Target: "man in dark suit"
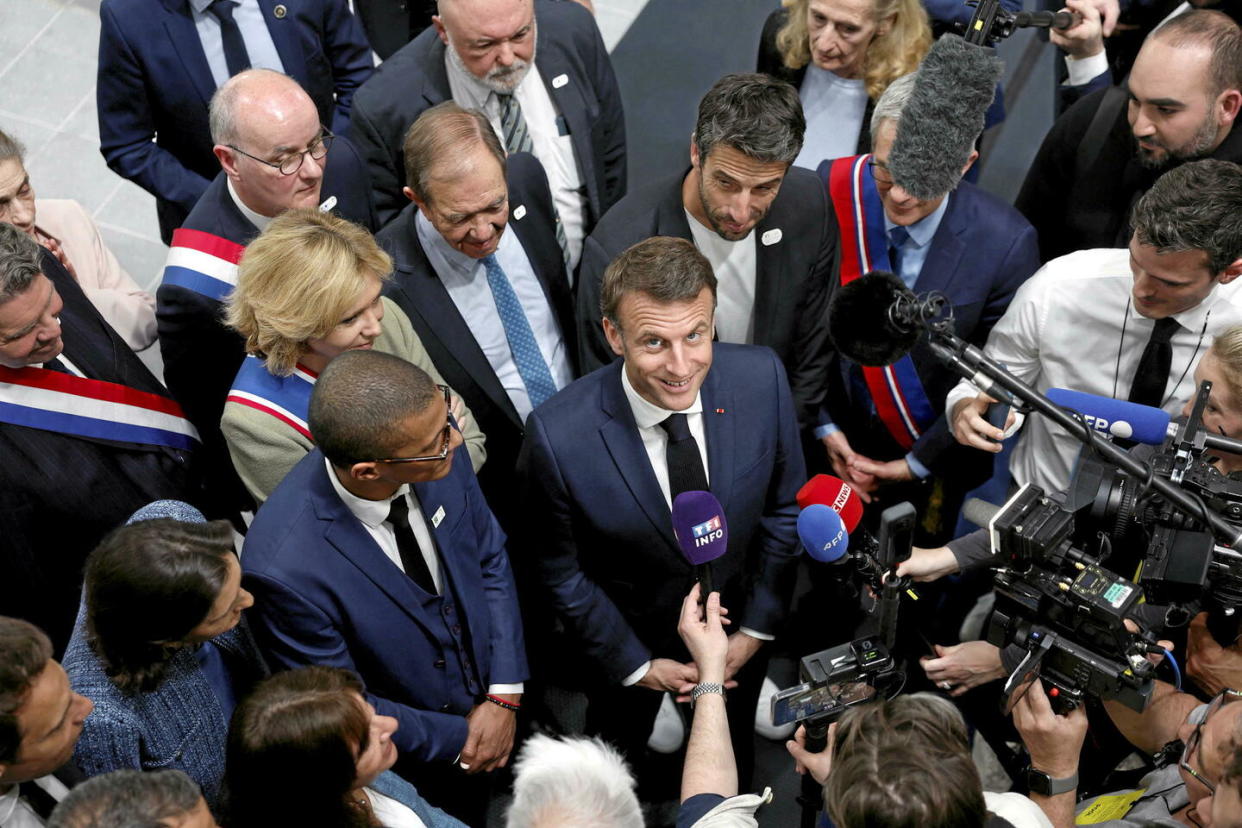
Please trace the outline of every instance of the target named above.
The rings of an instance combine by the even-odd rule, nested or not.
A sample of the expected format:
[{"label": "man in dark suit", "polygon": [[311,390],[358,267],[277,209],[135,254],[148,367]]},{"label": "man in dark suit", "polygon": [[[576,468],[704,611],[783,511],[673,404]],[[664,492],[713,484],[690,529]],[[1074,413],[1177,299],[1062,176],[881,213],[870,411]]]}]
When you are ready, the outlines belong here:
[{"label": "man in dark suit", "polygon": [[107,0],[100,8],[101,24],[96,95],[102,154],[111,168],[156,196],[162,238],[167,244],[217,172],[208,120],[208,104],[215,90],[234,74],[250,66],[279,70],[295,79],[311,94],[321,123],[340,135],[347,134],[352,95],[374,70],[363,30],[342,0]]},{"label": "man in dark suit", "polygon": [[0,457],[0,586],[0,604],[6,612],[38,623],[61,652],[68,641],[80,599],[82,562],[104,536],[140,507],[156,499],[199,500],[193,463],[197,442],[194,430],[162,386],[103,318],[57,259],[12,225],[0,223]]},{"label": "man in dark suit", "polygon": [[432,27],[393,55],[358,92],[353,113],[352,133],[367,162],[381,221],[390,221],[405,204],[400,195],[404,178],[403,137],[410,124],[428,107],[447,100],[484,111],[509,153],[531,151],[545,167],[570,254],[571,272],[583,237],[624,193],[626,185],[625,129],[621,98],[609,58],[592,15],[576,3],[541,0],[444,0]]},{"label": "man in dark suit", "polygon": [[1055,121],[1033,162],[1015,204],[1037,230],[1043,262],[1083,249],[1127,246],[1130,236],[1129,215],[1133,206],[1163,172],[1186,161],[1205,157],[1242,163],[1242,135],[1233,129],[1242,104],[1242,30],[1221,12],[1194,10],[1174,18],[1150,34],[1140,51],[1125,86],[1102,89],[1083,98]]},{"label": "man in dark suit", "polygon": [[211,107],[215,154],[221,169],[174,238],[157,296],[157,327],[166,383],[200,433],[206,452],[212,502],[208,506],[213,516],[224,516],[253,505],[233,470],[219,426],[227,393],[245,356],[243,338],[223,324],[223,299],[236,283],[236,265],[245,247],[276,215],[297,206],[326,208],[373,231],[376,225],[362,161],[347,139],[324,134],[311,97],[291,78],[269,70],[249,70],[233,77],[213,95]]},{"label": "man in dark suit", "polygon": [[503,534],[487,506],[468,462],[454,462],[462,440],[448,409],[447,388],[434,385],[427,373],[397,357],[372,351],[351,351],[334,360],[318,379],[310,402],[309,425],[317,448],[292,470],[260,509],[247,536],[243,559],[244,583],[257,599],[249,619],[273,668],[323,664],[356,670],[366,684],[369,703],[401,723],[392,740],[408,763],[397,769],[415,781],[426,799],[476,826],[486,812],[485,772],[504,766],[513,745],[515,712],[527,676],[521,622]]},{"label": "man in dark suit", "polygon": [[[996,321],[1003,315],[1017,288],[1039,268],[1035,230],[1016,210],[965,181],[934,198],[916,198],[910,191],[923,193],[951,183],[926,179],[897,185],[888,164],[900,129],[917,125],[902,114],[915,91],[915,73],[894,81],[877,103],[872,124],[873,154],[827,162],[820,169],[842,227],[855,225],[855,216],[862,215],[861,230],[850,236],[883,241],[867,250],[871,270],[891,270],[914,292],[938,291],[950,301],[957,335],[981,348]],[[840,354],[835,354],[825,403],[814,433],[824,443],[833,471],[867,499],[876,496],[890,504],[908,499],[919,507],[926,503],[934,483],[940,487],[942,509],[930,516],[920,507],[920,517],[936,523],[925,542],[947,542],[963,495],[989,475],[991,456],[981,459],[956,442],[943,413],[945,397],[959,379],[921,342],[910,355],[913,377],[899,365],[886,377],[876,368],[869,374]],[[903,418],[893,419],[884,389],[890,381],[901,387],[901,398],[915,422],[917,433],[910,432]],[[853,256],[844,256],[839,283],[860,274]],[[963,175],[978,154],[968,145],[961,154],[967,158]]]},{"label": "man in dark suit", "polygon": [[614,354],[601,328],[600,287],[605,268],[622,251],[637,242],[658,234],[692,240],[710,261],[720,284],[716,332],[722,342],[765,345],[773,349],[785,364],[800,424],[809,426],[823,398],[830,351],[826,312],[838,239],[837,225],[821,186],[811,172],[790,166],[801,148],[805,122],[796,90],[787,84],[763,75],[736,74],[723,77],[702,99],[690,148],[691,170],[631,194],[610,211],[586,241],[576,289],[581,361],[584,373],[613,360]]},{"label": "man in dark suit", "polygon": [[[404,191],[413,202],[376,237],[394,258],[394,278],[386,289],[410,319],[436,367],[467,404],[487,438],[488,458],[479,481],[502,525],[509,529],[514,504],[513,473],[526,417],[537,404],[577,376],[571,293],[554,231],[555,218],[546,178],[536,158],[524,152],[507,157],[483,114],[447,101],[425,112],[408,132],[404,154],[408,185]],[[525,335],[500,313],[506,306],[505,283],[517,298],[528,327]],[[530,374],[523,357],[529,352],[527,336],[533,336],[541,363]],[[502,265],[504,282],[495,282],[487,263]]]},{"label": "man in dark suit", "polygon": [[0,616],[0,662],[4,667],[0,674],[0,824],[17,826],[44,825],[57,804],[82,777],[70,760],[85,720],[93,710],[93,702],[71,690],[65,670],[54,660],[51,643],[46,635],[34,625],[16,618]]},{"label": "man in dark suit", "polygon": [[760,647],[776,633],[788,602],[797,547],[795,493],[806,477],[792,400],[781,363],[769,349],[712,343],[717,282],[708,261],[688,241],[658,236],[631,247],[612,263],[603,277],[604,324],[609,343],[621,359],[582,378],[533,412],[518,467],[523,522],[519,548],[532,558],[554,606],[570,634],[579,640],[596,682],[589,692],[588,729],[616,742],[636,761],[646,742],[664,691],[684,696],[694,688],[699,676],[676,632],[681,603],[695,575],[674,538],[670,514],[672,498],[683,491],[709,489],[722,504],[728,532],[728,551],[713,563],[714,581],[733,622],[725,679],[739,682],[727,700],[743,788],[748,784],[753,748],[750,736],[766,659]]}]

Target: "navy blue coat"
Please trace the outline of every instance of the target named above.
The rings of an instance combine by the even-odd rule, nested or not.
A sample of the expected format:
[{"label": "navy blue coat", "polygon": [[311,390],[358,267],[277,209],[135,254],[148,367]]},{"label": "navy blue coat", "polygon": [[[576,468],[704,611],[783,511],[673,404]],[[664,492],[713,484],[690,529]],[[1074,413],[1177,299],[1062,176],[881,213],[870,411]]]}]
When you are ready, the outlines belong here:
[{"label": "navy blue coat", "polygon": [[[161,233],[167,243],[218,171],[208,124],[208,104],[216,87],[196,29],[188,0],[103,0],[96,95],[102,153],[110,168],[156,196]],[[341,136],[347,133],[353,93],[374,71],[364,31],[343,0],[258,0],[285,72],[300,83],[314,101],[322,123]],[[278,18],[276,8],[285,10]]]},{"label": "navy blue coat", "polygon": [[[652,657],[688,659],[676,631],[681,604],[695,577],[673,534],[670,510],[658,484],[621,383],[622,360],[617,360],[568,386],[531,413],[518,467],[524,524],[521,549],[530,556],[570,634],[580,641],[587,657],[605,681],[615,685]],[[715,343],[713,362],[701,390],[711,491],[723,506],[729,535],[727,554],[713,562],[713,576],[735,626],[775,634],[792,595],[792,566],[798,553],[796,492],[806,477],[791,396],[781,363],[768,348]]]},{"label": "navy blue coat", "polygon": [[528,677],[517,597],[505,547],[505,538],[484,500],[467,457],[457,456],[446,478],[413,486],[428,520],[442,508],[444,517],[431,531],[438,546],[445,586],[443,600],[421,590],[388,558],[334,490],[318,448],[301,460],[261,507],[247,535],[242,560],[245,587],[255,595],[255,605],[249,612],[250,623],[269,662],[276,669],[319,664],[356,670],[366,685],[366,696],[380,714],[396,717],[400,725],[392,740],[402,754],[422,762],[454,760],[466,742],[466,716],[489,684],[524,682]]}]

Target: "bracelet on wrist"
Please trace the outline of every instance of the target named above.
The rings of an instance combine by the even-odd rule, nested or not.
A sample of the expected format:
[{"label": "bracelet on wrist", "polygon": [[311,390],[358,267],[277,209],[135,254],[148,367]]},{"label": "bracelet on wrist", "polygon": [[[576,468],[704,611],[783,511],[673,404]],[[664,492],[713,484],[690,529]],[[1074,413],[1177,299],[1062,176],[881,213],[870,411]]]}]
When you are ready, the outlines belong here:
[{"label": "bracelet on wrist", "polygon": [[490,702],[512,712],[516,712],[520,710],[521,706],[520,703],[507,701],[491,694],[486,694],[485,699]]}]

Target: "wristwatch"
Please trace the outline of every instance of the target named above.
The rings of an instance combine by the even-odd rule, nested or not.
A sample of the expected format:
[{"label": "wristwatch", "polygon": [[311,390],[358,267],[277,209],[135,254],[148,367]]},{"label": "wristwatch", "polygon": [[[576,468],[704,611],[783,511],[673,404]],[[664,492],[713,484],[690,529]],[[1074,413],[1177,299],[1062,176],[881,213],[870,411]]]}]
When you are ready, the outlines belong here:
[{"label": "wristwatch", "polygon": [[703,682],[696,685],[691,694],[691,699],[692,707],[700,696],[708,694],[719,694],[723,699],[725,696],[725,690],[722,684],[715,682]]},{"label": "wristwatch", "polygon": [[1044,772],[1029,766],[1024,771],[1029,792],[1046,796],[1054,796],[1072,791],[1077,788],[1079,779],[1076,771],[1072,776],[1061,778],[1054,778]]}]

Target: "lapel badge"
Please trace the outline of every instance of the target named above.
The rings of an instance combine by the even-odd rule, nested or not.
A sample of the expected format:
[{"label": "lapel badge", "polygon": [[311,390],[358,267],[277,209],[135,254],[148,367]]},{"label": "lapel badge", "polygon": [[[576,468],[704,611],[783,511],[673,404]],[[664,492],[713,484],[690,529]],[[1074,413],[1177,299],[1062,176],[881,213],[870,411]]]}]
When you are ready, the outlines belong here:
[{"label": "lapel badge", "polygon": [[716,414],[723,414],[725,413],[725,409],[721,408],[716,408],[715,411]]},{"label": "lapel badge", "polygon": [[286,17],[287,13],[287,8],[284,4],[279,4],[274,7],[273,11],[274,15],[277,19],[282,19]]},{"label": "lapel badge", "polygon": [[558,89],[567,85],[569,80],[567,74],[562,74],[555,76],[552,80],[552,89]]},{"label": "lapel badge", "polygon": [[445,516],[445,510],[442,504],[440,505],[432,516],[431,521],[433,528],[437,528],[443,520]]},{"label": "lapel badge", "polygon": [[336,196],[330,196],[329,198],[322,202],[319,208],[320,212],[329,212],[336,207],[338,200]]},{"label": "lapel badge", "polygon": [[521,220],[526,214],[526,209],[524,205],[519,205],[513,209],[512,216],[514,220]]},{"label": "lapel badge", "polygon": [[770,246],[781,241],[783,234],[781,228],[773,228],[763,233],[761,237],[761,243],[765,246]]}]

